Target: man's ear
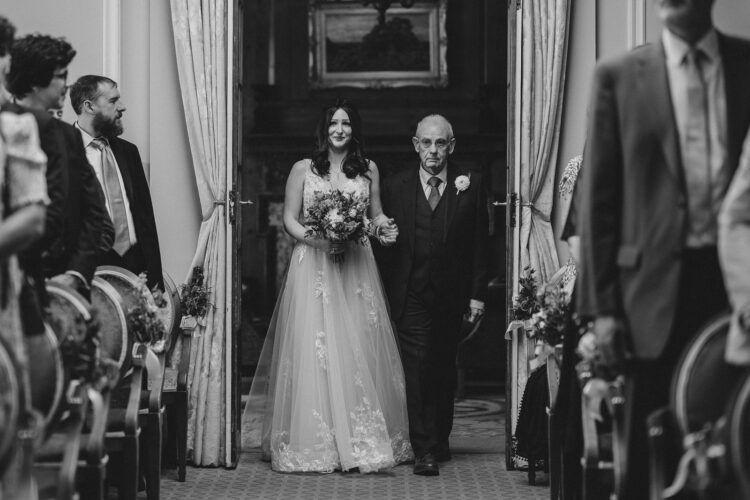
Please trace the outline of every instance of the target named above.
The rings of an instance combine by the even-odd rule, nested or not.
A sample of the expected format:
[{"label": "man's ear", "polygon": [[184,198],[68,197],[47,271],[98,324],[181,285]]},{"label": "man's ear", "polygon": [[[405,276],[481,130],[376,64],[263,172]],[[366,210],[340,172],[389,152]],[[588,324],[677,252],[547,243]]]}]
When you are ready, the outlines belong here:
[{"label": "man's ear", "polygon": [[450,141],[449,145],[448,152],[449,155],[453,153],[455,146],[456,142],[455,138],[452,138]]},{"label": "man's ear", "polygon": [[417,137],[413,137],[412,140],[413,145],[416,152],[419,153],[419,140]]}]

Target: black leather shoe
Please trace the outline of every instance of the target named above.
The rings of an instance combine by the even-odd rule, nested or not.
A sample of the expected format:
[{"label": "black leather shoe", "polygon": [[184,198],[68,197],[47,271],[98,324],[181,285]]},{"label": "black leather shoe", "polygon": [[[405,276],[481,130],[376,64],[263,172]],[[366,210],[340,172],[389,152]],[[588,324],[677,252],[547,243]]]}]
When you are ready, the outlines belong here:
[{"label": "black leather shoe", "polygon": [[414,466],[413,473],[417,475],[430,476],[435,476],[439,475],[439,469],[438,462],[432,454],[428,453],[424,455],[416,458]]}]

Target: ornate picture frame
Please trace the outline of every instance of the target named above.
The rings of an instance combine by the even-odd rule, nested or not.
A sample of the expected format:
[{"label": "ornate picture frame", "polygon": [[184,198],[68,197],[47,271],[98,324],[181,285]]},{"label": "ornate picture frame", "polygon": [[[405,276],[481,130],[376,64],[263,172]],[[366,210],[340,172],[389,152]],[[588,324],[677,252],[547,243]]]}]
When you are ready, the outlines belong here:
[{"label": "ornate picture frame", "polygon": [[446,56],[447,40],[445,24],[448,0],[421,1],[408,8],[393,6],[386,11],[384,23],[379,24],[377,11],[371,7],[364,7],[360,1],[352,2],[340,1],[331,3],[309,0],[309,73],[310,83],[313,88],[344,87],[377,88],[412,86],[445,87],[448,83]]}]

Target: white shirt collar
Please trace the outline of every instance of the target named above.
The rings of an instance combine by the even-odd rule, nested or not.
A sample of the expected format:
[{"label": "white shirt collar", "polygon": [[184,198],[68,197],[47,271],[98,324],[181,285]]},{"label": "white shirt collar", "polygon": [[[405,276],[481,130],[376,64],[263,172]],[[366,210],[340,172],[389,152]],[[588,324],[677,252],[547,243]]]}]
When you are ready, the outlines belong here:
[{"label": "white shirt collar", "polygon": [[[428,186],[428,180],[433,176],[423,168],[420,165],[419,170],[420,179],[423,186]],[[446,184],[447,180],[447,172],[448,168],[447,165],[436,176],[441,179],[442,183],[440,186],[441,187]]]},{"label": "white shirt collar", "polygon": [[77,120],[74,124],[75,127],[80,131],[84,145],[84,147],[87,147],[95,138],[88,134],[85,130],[81,128]]},{"label": "white shirt collar", "polygon": [[[667,29],[663,29],[662,34],[662,40],[667,60],[670,65],[680,66],[687,53],[693,48],[688,43]],[[721,57],[719,47],[718,35],[715,29],[711,28],[695,45],[696,48],[700,48],[703,53],[709,58],[711,64],[718,62]]]}]

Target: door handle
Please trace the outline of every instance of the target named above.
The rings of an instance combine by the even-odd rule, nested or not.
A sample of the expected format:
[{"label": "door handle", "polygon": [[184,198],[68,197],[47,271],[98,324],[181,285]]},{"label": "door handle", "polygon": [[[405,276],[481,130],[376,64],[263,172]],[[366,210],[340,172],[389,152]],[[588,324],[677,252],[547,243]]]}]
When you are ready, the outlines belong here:
[{"label": "door handle", "polygon": [[240,200],[236,203],[238,203],[241,205],[252,205],[255,203],[251,200]]}]

